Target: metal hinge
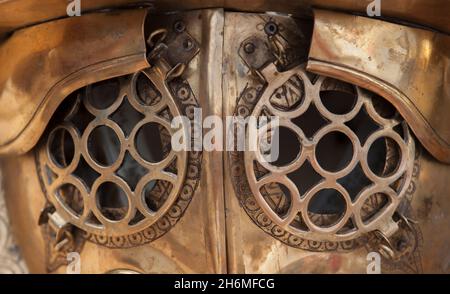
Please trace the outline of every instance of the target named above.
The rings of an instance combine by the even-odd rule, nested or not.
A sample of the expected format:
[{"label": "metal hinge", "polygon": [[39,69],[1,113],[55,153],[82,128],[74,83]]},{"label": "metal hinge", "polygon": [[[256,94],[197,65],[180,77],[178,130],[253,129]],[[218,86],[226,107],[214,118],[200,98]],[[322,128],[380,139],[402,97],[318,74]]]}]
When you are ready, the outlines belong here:
[{"label": "metal hinge", "polygon": [[399,219],[397,221],[393,221],[394,226],[392,226],[392,230],[385,231],[379,230],[373,231],[376,238],[375,243],[375,248],[378,248],[378,252],[386,259],[394,260],[398,259],[400,255],[402,255],[406,252],[409,247],[414,247],[413,241],[408,238],[409,233],[414,233],[415,229],[414,226],[418,222],[397,211],[394,216]]}]

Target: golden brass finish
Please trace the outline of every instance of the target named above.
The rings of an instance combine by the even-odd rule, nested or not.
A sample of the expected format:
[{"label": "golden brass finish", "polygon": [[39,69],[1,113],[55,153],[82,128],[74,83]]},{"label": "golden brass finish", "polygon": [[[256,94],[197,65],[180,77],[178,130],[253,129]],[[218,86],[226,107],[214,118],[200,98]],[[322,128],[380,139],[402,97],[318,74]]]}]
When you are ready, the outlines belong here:
[{"label": "golden brass finish", "polygon": [[0,61],[2,68],[0,75],[0,154],[14,154],[26,152],[31,149],[40,137],[53,113],[62,100],[75,90],[92,82],[134,72],[149,66],[146,57],[146,46],[143,33],[143,27],[146,14],[146,10],[135,10],[112,14],[103,13],[59,20],[24,29],[16,32],[0,45]]},{"label": "golden brass finish", "polygon": [[[245,186],[245,162],[240,160],[236,153],[225,157],[225,169],[231,171],[225,174],[225,188],[227,216],[227,237],[229,273],[366,273],[367,261],[367,253],[373,251],[381,251],[378,244],[345,241],[337,245],[333,242],[319,242],[303,240],[295,236],[291,238],[270,221],[252,201],[246,202],[242,195],[250,195],[254,194]],[[444,260],[439,257],[447,256],[447,247],[449,235],[448,227],[444,225],[450,218],[444,211],[448,209],[446,179],[450,171],[449,166],[435,161],[426,153],[420,153],[420,144],[416,144],[416,149],[411,181],[407,187],[399,210],[410,218],[417,220],[418,224],[412,224],[414,231],[405,233],[409,238],[403,252],[396,252],[395,260],[382,259],[382,273],[394,273],[449,272],[448,256]],[[283,71],[262,81],[251,65],[257,67],[264,62],[252,62],[242,54],[237,58],[236,53],[249,40],[256,44],[263,44],[267,39],[263,31],[264,24],[272,20],[282,27],[284,36],[295,52],[300,52],[301,45],[293,45],[292,41],[308,35],[307,25],[300,20],[295,21],[287,17],[236,13],[227,13],[225,17],[224,52],[224,114],[248,114],[252,111],[241,106],[255,105],[260,90],[264,88],[264,82],[270,85]],[[289,106],[293,99],[276,99],[278,106]],[[286,84],[286,90],[278,93],[299,93],[292,85]],[[442,215],[433,219],[429,218],[435,213]],[[282,243],[273,238],[268,238],[267,234],[277,237]],[[308,74],[308,79],[315,81],[314,75]],[[278,192],[273,194],[274,202],[277,198]],[[390,237],[397,241],[397,233]],[[246,26],[238,26],[245,20]],[[404,226],[396,219],[399,227]],[[434,251],[433,244],[439,245]],[[403,228],[398,233],[403,236]]]},{"label": "golden brass finish", "polygon": [[[170,118],[182,115],[169,89],[170,67],[160,60],[151,68],[127,77],[118,79],[121,89],[118,97],[111,97],[114,101],[107,109],[97,109],[92,103],[93,88],[89,86],[78,95],[83,95],[82,102],[77,99],[76,108],[81,102],[90,114],[98,117],[80,134],[68,117],[60,124],[54,127],[49,134],[48,139],[38,152],[42,181],[48,194],[49,201],[56,207],[56,211],[63,219],[90,234],[89,239],[108,246],[121,247],[135,246],[152,240],[162,235],[158,228],[177,221],[188,204],[197,185],[196,180],[199,176],[199,172],[189,174],[193,181],[185,181],[189,161],[189,170],[198,170],[199,166],[194,163],[202,158],[197,154],[189,157],[186,151],[170,151],[170,142],[166,142],[175,131],[170,124]],[[94,130],[104,125],[112,130],[119,140],[120,152],[113,164],[105,166],[92,157],[95,146],[89,143]],[[97,193],[101,185],[111,182],[117,184],[126,196],[126,210],[120,220],[107,218],[99,206]],[[157,124],[161,130],[161,139],[165,145],[165,154],[161,161],[151,162],[143,158],[137,147],[137,137],[142,128],[150,124]],[[74,156],[64,161],[64,167],[54,160],[56,156],[49,148],[55,139],[55,132],[66,130],[74,144]],[[125,103],[130,103],[135,111],[139,112],[143,117],[133,128],[130,134],[124,132],[123,127],[109,118]],[[116,174],[124,164],[127,151],[136,162],[148,171],[135,185],[130,186],[130,182]],[[72,209],[59,195],[61,187],[69,183],[75,187],[83,200],[83,211],[81,215]],[[82,158],[101,176],[90,186],[78,178],[74,174]],[[144,101],[138,96],[149,95],[138,91],[138,79],[142,73],[149,79],[149,85],[154,85],[154,91],[161,95],[150,101]],[[147,193],[159,193],[158,199],[165,199],[154,210],[150,209],[143,199]],[[131,223],[136,216],[138,211],[144,219]],[[145,189],[150,183],[157,192],[149,192]],[[93,223],[89,219],[92,213],[100,223]],[[114,242],[103,241],[110,236],[115,237]],[[70,112],[70,116],[76,115],[75,110]],[[196,103],[194,97],[188,103]],[[48,177],[48,170],[52,171],[52,176]],[[185,193],[189,189],[193,189],[192,193]],[[177,201],[180,196],[185,201]],[[185,86],[185,91],[191,91]]]},{"label": "golden brass finish", "polygon": [[[217,178],[217,174],[201,173],[200,183],[197,188],[187,189],[181,193],[191,192],[192,200],[176,226],[170,218],[171,227],[151,242],[143,242],[137,246],[113,246],[116,239],[109,236],[106,241],[111,243],[102,246],[93,238],[89,238],[80,252],[82,265],[81,269],[82,273],[104,273],[118,269],[124,269],[141,273],[223,273],[227,271],[226,266],[223,197],[223,185]],[[223,29],[223,11],[219,9],[189,12],[181,14],[153,16],[155,28],[148,27],[152,30],[163,28],[169,32],[166,41],[172,41],[173,26],[176,21],[182,21],[185,25],[185,30],[201,47],[196,56],[186,62],[186,66],[169,65],[177,70],[172,71],[178,78],[173,80],[173,85],[185,89],[184,83],[180,84],[180,80],[188,83],[193,93],[187,97],[184,91],[170,91],[177,103],[178,107],[182,106],[183,112],[192,113],[192,107],[197,105],[191,101],[196,98],[205,111],[221,114],[221,99],[214,99],[221,96],[221,57],[222,36],[218,32]],[[22,251],[30,271],[36,273],[49,272],[46,263],[47,254],[46,247],[47,242],[37,224],[42,208],[46,206],[46,192],[42,192],[38,168],[34,152],[2,158],[2,171],[5,173],[3,187],[6,191],[8,207],[11,216],[26,214],[14,223],[17,239],[20,244],[30,244]],[[190,182],[200,170],[211,170],[222,171],[221,159],[216,153],[204,156],[200,167],[190,167],[185,171]],[[162,68],[153,60],[154,68],[148,70],[159,84],[163,83],[157,70]],[[15,185],[12,180],[28,173],[27,185]],[[62,266],[50,272],[64,273],[66,267]],[[184,110],[182,100],[189,104]],[[203,84],[207,76],[210,84]],[[180,212],[169,210],[169,214]],[[184,72],[178,69],[185,67]],[[168,42],[167,47],[173,46]],[[24,228],[31,228],[31,232]]]},{"label": "golden brass finish", "polygon": [[356,84],[375,92],[390,101],[401,113],[425,148],[438,159],[446,163],[450,163],[450,119],[447,112],[450,106],[450,36],[362,17],[353,16],[320,10],[316,10],[314,30],[307,69],[311,71],[333,77]]},{"label": "golden brass finish", "polygon": [[[267,14],[242,13],[213,9],[165,14],[160,11],[216,5],[241,10],[273,10],[308,16],[309,3],[334,5],[323,1],[207,1],[187,0],[183,1],[155,1],[155,8],[145,24],[145,34],[135,26],[141,19],[130,20],[129,31],[136,45],[118,44],[124,50],[135,50],[140,60],[115,67],[116,74],[99,78],[93,66],[86,70],[89,79],[67,92],[52,108],[43,104],[48,117],[38,123],[46,131],[24,137],[42,140],[25,154],[12,153],[0,159],[6,202],[14,232],[30,271],[34,273],[65,273],[67,252],[80,252],[82,273],[366,273],[368,252],[380,252],[382,273],[450,273],[449,246],[450,242],[448,186],[450,166],[433,159],[414,139],[408,127],[421,118],[402,118],[393,107],[394,116],[386,119],[381,105],[388,105],[385,99],[359,87],[372,88],[354,81],[350,84],[332,78],[311,73],[305,68],[312,32],[312,20],[271,13]],[[156,167],[155,174],[170,175],[178,188],[163,202],[165,213],[143,211],[143,218],[131,223],[134,208],[144,203],[128,180],[117,176],[126,152],[137,164],[149,167],[148,173],[137,177],[142,186],[155,166],[140,159],[136,151],[137,126],[150,117],[159,120],[162,113],[153,109],[163,104],[176,114],[190,114],[194,107],[200,106],[204,116],[268,115],[276,113],[300,140],[283,140],[282,147],[300,147],[301,151],[288,166],[275,167],[255,161],[260,155],[246,152],[200,152],[183,152],[175,154],[179,171]],[[333,212],[307,212],[305,201],[314,196],[312,190],[322,186],[341,191],[348,189],[341,181],[344,177],[364,185],[351,201],[344,194],[345,215],[332,227],[326,221],[335,220]],[[329,173],[318,159],[323,153],[336,160],[339,141],[328,145],[324,152],[319,150],[320,138],[333,129],[346,133],[354,152],[344,170]],[[123,186],[131,205],[126,209],[96,203],[93,188],[106,179]],[[111,126],[120,146],[119,159],[110,164],[102,165],[93,151],[108,150],[111,144],[105,140],[89,143],[89,138],[98,126]],[[402,1],[390,2],[386,7],[392,14],[429,25],[430,15],[440,2],[409,1],[411,8],[422,10],[425,14],[408,14]],[[331,114],[321,97],[323,90],[356,96],[355,104],[344,114]],[[113,95],[113,105],[100,110],[88,101],[100,83],[119,81],[120,95]],[[47,14],[32,13],[6,19],[8,28],[64,15],[65,4],[43,1],[40,5],[56,4]],[[380,164],[381,175],[373,175],[368,166],[368,153],[374,139],[386,135],[392,139],[383,141],[381,153],[371,158]],[[289,177],[296,167],[303,168],[307,162],[320,179],[302,193],[298,187],[309,177],[305,174],[294,180]],[[155,87],[141,87],[147,94],[144,101],[153,107],[141,107],[133,82],[140,73],[146,75]],[[129,13],[145,17],[139,10],[119,10],[112,13],[86,14],[78,19],[125,18]],[[135,114],[122,117],[130,121],[137,119],[134,127],[125,130],[115,116],[126,100],[129,104],[128,111]],[[74,162],[83,159],[86,165],[74,171],[64,141],[74,135]],[[81,110],[90,119],[83,131],[71,125],[71,116]],[[363,1],[338,1],[335,8],[365,10]],[[86,9],[136,2],[101,0],[87,4]],[[79,172],[90,170],[97,174],[96,185],[83,183]],[[66,190],[53,193],[65,181],[70,181],[85,191],[81,193]],[[77,205],[84,202],[84,210],[94,211],[100,223],[89,223]],[[153,148],[157,138],[165,137],[165,148],[173,130],[162,132],[142,144]],[[337,231],[348,215],[354,222],[349,234],[342,236]],[[275,182],[266,193],[257,188],[269,179],[286,185],[288,192]],[[364,142],[350,124],[359,129],[374,123]],[[308,135],[305,130],[314,123],[316,115],[325,121]],[[16,5],[29,10],[31,1],[25,0],[20,4],[4,0],[1,5]],[[376,190],[387,194],[387,204],[378,197],[366,197]],[[438,8],[434,24],[448,24]],[[297,211],[306,212],[308,225],[299,221]],[[444,80],[430,80],[430,84],[442,90]],[[361,166],[361,175],[346,174],[357,165]],[[323,48],[335,48],[334,38],[329,38]],[[125,216],[125,220],[107,219],[116,213]],[[77,18],[57,20],[53,23],[77,22]],[[294,120],[304,117],[303,126],[293,126]],[[364,110],[367,120],[354,122]],[[30,83],[35,88],[42,80],[34,78]],[[361,37],[356,27],[348,35]],[[295,230],[289,227],[292,216],[296,222]],[[105,101],[111,97],[100,90],[101,96]],[[58,137],[59,130],[66,130],[67,136]],[[22,30],[37,29],[54,21]],[[409,26],[392,25],[409,32]],[[184,203],[180,213],[177,201],[181,199]],[[108,55],[109,50],[104,49],[98,56]],[[121,23],[109,23],[114,28],[121,27]],[[57,137],[56,151],[50,148]],[[388,84],[371,79],[370,83]],[[197,164],[190,165],[193,155]],[[319,62],[310,59],[309,66]],[[20,20],[27,15],[27,23]],[[99,40],[90,40],[95,46]],[[361,221],[368,216],[370,222]]]},{"label": "golden brass finish", "polygon": [[[173,0],[98,0],[94,1],[86,1],[81,6],[83,13],[109,7],[117,8],[141,5],[151,7],[155,12],[188,10],[210,8],[222,8],[250,12],[258,12],[263,13],[267,11],[279,12],[299,16],[310,15],[311,7],[318,7],[327,9],[361,13],[366,13],[367,6],[374,0],[304,0],[300,1],[286,0],[254,0],[250,1],[234,0],[187,0],[183,1]],[[381,8],[382,16],[411,22],[420,25],[428,26],[445,32],[450,33],[450,26],[448,22],[449,4],[447,0],[391,0],[383,2]],[[0,21],[0,34],[9,31],[26,26],[66,16],[67,3],[57,0],[40,0],[37,5],[35,0],[5,0],[0,3],[0,10],[15,13],[6,13]]]},{"label": "golden brass finish", "polygon": [[[326,108],[320,99],[320,91],[328,81],[323,77],[318,77],[312,84],[307,75],[303,64],[290,70],[280,73],[271,65],[261,72],[268,84],[252,111],[252,115],[259,116],[263,112],[280,117],[280,126],[291,130],[299,140],[289,144],[301,144],[301,150],[294,161],[280,167],[264,161],[261,151],[245,152],[244,159],[246,173],[250,188],[256,201],[264,213],[275,225],[274,230],[279,230],[278,234],[282,235],[281,230],[285,230],[294,236],[320,242],[324,241],[337,242],[355,239],[375,230],[379,230],[390,236],[397,228],[392,220],[392,216],[403,199],[411,180],[415,152],[413,139],[409,133],[407,124],[395,118],[385,119],[375,109],[369,93],[356,87],[356,100],[353,107],[345,114],[335,114]],[[352,144],[351,158],[336,170],[331,171],[324,168],[318,160],[319,156],[318,145],[323,138],[332,132],[344,134]],[[333,189],[341,194],[345,202],[345,208],[336,221],[320,220],[321,224],[312,220],[320,217],[310,212],[308,206],[316,194],[325,189]],[[376,175],[369,166],[369,151],[373,143],[380,138],[384,140],[392,140],[393,144],[398,146],[400,154],[398,162],[393,163],[395,171],[381,175]],[[324,180],[310,188],[305,194],[301,194],[295,183],[287,175],[300,169],[307,160],[313,168]],[[337,181],[351,173],[359,163],[364,173],[372,183],[371,187],[360,192],[355,199],[351,199],[349,191]],[[307,137],[303,129],[294,123],[295,119],[303,116],[312,106],[316,106],[321,116],[331,122],[314,133],[314,137]],[[365,111],[380,127],[363,142],[358,137],[354,131],[346,125],[361,112]],[[270,204],[268,195],[276,193],[276,185],[284,185],[289,191],[291,202],[288,210],[283,216],[275,210],[281,208]],[[378,194],[388,195],[389,204],[379,211],[372,212],[375,216],[363,222],[365,202]],[[277,97],[277,93],[287,93],[280,97],[289,100],[300,100],[298,107],[281,110],[273,103],[272,98]],[[395,191],[390,186],[399,180],[403,185]],[[405,139],[394,131],[397,126],[404,130]],[[349,228],[345,227],[351,219],[353,225]],[[260,164],[261,168],[254,168],[255,161]],[[293,222],[302,222],[302,226],[295,226]],[[295,76],[299,84],[292,83]],[[278,189],[278,193],[287,194]],[[267,127],[262,130],[271,131]],[[329,219],[331,214],[326,214]],[[280,152],[286,152],[281,148]],[[337,85],[332,88],[341,87]]]}]

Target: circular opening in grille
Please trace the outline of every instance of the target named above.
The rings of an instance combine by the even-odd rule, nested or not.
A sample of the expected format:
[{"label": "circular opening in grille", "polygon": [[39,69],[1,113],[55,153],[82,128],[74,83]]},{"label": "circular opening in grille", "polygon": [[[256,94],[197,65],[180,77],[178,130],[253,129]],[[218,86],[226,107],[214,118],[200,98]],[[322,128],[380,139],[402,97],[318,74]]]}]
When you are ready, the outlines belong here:
[{"label": "circular opening in grille", "polygon": [[[253,109],[248,115],[261,116],[279,115],[283,125],[287,130],[280,129],[280,157],[277,162],[262,162],[260,155],[248,150],[241,160],[236,154],[230,157],[233,163],[245,165],[247,179],[237,183],[249,183],[244,187],[235,184],[236,191],[243,197],[248,197],[245,191],[250,190],[255,201],[246,201],[243,206],[252,219],[265,230],[265,224],[259,222],[260,217],[252,216],[255,209],[250,203],[255,203],[262,210],[265,217],[291,235],[313,241],[342,242],[353,241],[375,228],[375,223],[363,227],[360,221],[382,223],[388,221],[393,215],[384,213],[388,207],[390,214],[400,202],[396,199],[405,196],[407,184],[411,179],[413,165],[402,152],[414,154],[414,143],[409,135],[407,125],[396,112],[389,109],[389,103],[380,102],[376,105],[370,92],[340,81],[319,77],[314,84],[305,83],[303,97],[297,85],[295,76],[305,77],[304,67],[298,67],[298,74],[274,72],[278,81],[284,80],[284,83],[276,88],[270,86],[270,76],[266,77],[269,82],[270,93],[263,93],[260,99],[249,106],[247,101],[239,102],[236,108],[237,113],[242,106]],[[290,106],[298,102],[300,96],[303,104],[292,113]],[[283,189],[279,183],[293,184],[297,189]],[[264,183],[277,182],[276,186],[266,185],[261,189],[260,183],[264,178]],[[279,238],[284,233],[271,231],[274,237]],[[388,120],[382,118],[393,117]],[[292,222],[286,225],[287,220]]]},{"label": "circular opening in grille", "polygon": [[100,185],[98,189],[96,194],[97,204],[98,208],[104,217],[110,220],[114,221],[118,221],[124,218],[128,210],[128,200],[124,191],[116,184],[112,182],[105,182]]},{"label": "circular opening in grille", "polygon": [[396,141],[388,137],[382,137],[375,140],[370,147],[368,153],[367,158],[369,167],[374,174],[381,177],[388,177],[394,174],[397,170],[400,163],[401,155],[400,148]]},{"label": "circular opening in grille", "polygon": [[92,158],[99,164],[103,166],[110,166],[117,161],[120,153],[120,142],[115,132],[107,126],[103,125],[95,128],[89,136],[88,141],[88,151]]},{"label": "circular opening in grille", "polygon": [[272,165],[280,167],[281,166],[285,166],[291,163],[298,158],[301,151],[301,145],[297,136],[293,131],[288,128],[284,127],[280,127],[273,130],[275,132],[279,132],[279,154],[277,159],[271,163]]},{"label": "circular opening in grille", "polygon": [[120,90],[120,85],[118,80],[111,79],[105,81],[99,82],[87,87],[87,91],[88,95],[87,94],[88,101],[94,108],[101,109],[105,109],[111,106],[116,100],[119,94]]},{"label": "circular opening in grille", "polygon": [[336,172],[341,170],[345,168],[350,162],[353,156],[353,152],[354,152],[352,143],[348,137],[342,132],[332,131],[334,132],[327,133],[325,136],[321,138],[316,147],[315,153],[318,162],[322,168],[330,172]]},{"label": "circular opening in grille", "polygon": [[371,99],[375,110],[380,116],[386,119],[390,119],[394,118],[397,112],[393,105],[390,103],[385,99],[375,94],[374,94]]},{"label": "circular opening in grille", "polygon": [[[198,105],[195,97],[190,92],[183,93],[189,98],[185,102],[170,94],[181,88],[190,90],[189,83],[180,78],[168,85],[171,91],[162,93],[159,87],[164,85],[164,74],[155,68],[88,86],[76,92],[72,99],[66,99],[62,104],[64,112],[57,112],[48,137],[39,148],[36,162],[39,168],[39,175],[46,190],[49,201],[66,221],[87,233],[86,237],[91,241],[110,247],[129,247],[153,241],[167,232],[182,216],[193,196],[199,180],[201,153],[182,151],[172,152],[170,143],[174,131],[169,125],[173,117],[188,113]],[[71,183],[61,187],[62,183]],[[180,106],[185,107],[182,113]]]},{"label": "circular opening in grille", "polygon": [[[150,122],[142,126],[139,130],[136,136],[136,148],[140,156],[145,160],[149,162],[154,163],[161,162],[166,156],[163,147],[164,145],[161,137],[167,136],[170,140],[170,135],[166,128],[159,124],[154,122]],[[169,142],[166,147],[164,147],[171,151],[171,146]]]},{"label": "circular opening in grille", "polygon": [[355,87],[352,85],[344,82],[329,78],[326,78],[323,83],[321,88],[320,95],[321,101],[327,110],[334,114],[341,115],[348,113],[353,109],[357,101],[357,97]]},{"label": "circular opening in grille", "polygon": [[318,192],[313,196],[309,203],[308,208],[308,215],[311,221],[316,225],[320,227],[328,227],[333,225],[337,223],[342,217],[346,211],[346,202],[340,192],[336,191],[338,190],[327,188],[329,189],[323,189]]},{"label": "circular opening in grille", "polygon": [[64,128],[57,128],[50,134],[49,141],[49,153],[52,160],[55,164],[62,168],[69,166],[72,161],[74,157],[75,147],[73,139],[69,132]]},{"label": "circular opening in grille", "polygon": [[83,215],[84,207],[83,198],[79,190],[73,184],[67,183],[60,186],[56,191],[56,195],[57,197],[69,211],[78,216]]}]

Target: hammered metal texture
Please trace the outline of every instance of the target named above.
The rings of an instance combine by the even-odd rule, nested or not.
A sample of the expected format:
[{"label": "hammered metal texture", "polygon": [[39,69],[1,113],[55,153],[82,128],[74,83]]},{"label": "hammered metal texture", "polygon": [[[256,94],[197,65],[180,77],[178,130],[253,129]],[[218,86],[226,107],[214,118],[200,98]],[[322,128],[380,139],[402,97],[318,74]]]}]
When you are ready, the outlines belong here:
[{"label": "hammered metal texture", "polygon": [[[259,91],[260,97],[249,103],[244,94],[236,109],[237,114],[247,113],[256,116],[278,116],[280,120],[280,128],[288,128],[294,135],[289,142],[280,140],[280,154],[284,153],[283,147],[298,143],[300,151],[293,161],[283,166],[276,166],[265,161],[261,152],[246,151],[242,158],[249,187],[235,186],[237,192],[250,190],[254,197],[247,198],[244,207],[258,226],[275,225],[269,234],[278,238],[287,234],[298,241],[305,239],[316,243],[329,242],[332,249],[341,243],[343,249],[353,247],[354,241],[373,231],[386,229],[392,222],[392,217],[403,198],[410,182],[414,163],[414,142],[406,124],[397,114],[388,118],[384,117],[375,108],[371,93],[349,84],[319,76],[311,80],[304,68],[303,64],[288,71],[278,72],[274,66],[269,66],[262,73],[268,82],[267,87]],[[318,160],[321,155],[317,145],[330,133],[342,133],[351,144],[352,155],[343,166],[331,171],[324,168]],[[309,210],[311,200],[324,190],[330,190],[341,196],[345,204],[343,211],[336,215],[329,213],[318,214]],[[334,113],[325,107],[321,98],[321,91],[332,90],[344,92],[349,91],[348,86],[353,89],[356,99],[353,106],[344,113]],[[357,166],[361,167],[363,174],[371,182],[355,196],[351,198],[346,188],[338,182],[353,172]],[[307,161],[321,179],[301,194],[297,183],[287,176],[303,168]],[[375,159],[385,163],[381,176],[376,174],[370,169],[368,161],[369,151],[374,142],[381,138],[385,141],[386,152],[385,158],[379,157]],[[324,125],[308,135],[295,121],[305,115],[313,106],[324,121]],[[352,121],[363,115],[369,116],[376,128],[364,138],[358,138],[357,129],[349,127]],[[264,212],[255,219],[252,211],[259,208]],[[332,147],[328,152],[334,153]]]},{"label": "hammered metal texture", "polygon": [[[171,148],[170,141],[175,129],[171,128],[171,119],[175,116],[179,116],[196,105],[196,100],[187,82],[169,85],[164,79],[164,69],[151,69],[131,75],[107,81],[99,85],[91,85],[76,94],[75,102],[70,106],[66,117],[50,131],[38,153],[38,162],[44,188],[49,201],[64,220],[86,232],[86,238],[97,243],[113,247],[127,247],[134,246],[154,240],[169,230],[181,216],[192,198],[198,181],[200,152],[175,151]],[[153,146],[161,148],[159,157],[152,158],[156,153],[149,150]],[[176,94],[183,109],[180,109],[172,96],[172,92]],[[143,129],[151,127],[155,130],[145,133]],[[99,135],[100,141],[95,140],[94,132]],[[100,95],[100,100],[95,101],[95,95]],[[110,101],[107,105],[94,105],[104,103]],[[84,120],[86,125],[78,123]],[[114,84],[117,89],[114,93]]]}]

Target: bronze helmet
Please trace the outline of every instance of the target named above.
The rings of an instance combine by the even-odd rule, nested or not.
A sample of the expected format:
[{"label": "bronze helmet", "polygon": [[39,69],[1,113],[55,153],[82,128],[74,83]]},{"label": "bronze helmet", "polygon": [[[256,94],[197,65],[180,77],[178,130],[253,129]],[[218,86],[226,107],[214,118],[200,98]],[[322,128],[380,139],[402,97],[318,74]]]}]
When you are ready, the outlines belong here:
[{"label": "bronze helmet", "polygon": [[[450,189],[447,181],[450,177],[450,31],[449,4],[439,0],[384,1],[378,14],[373,1],[282,0],[228,1],[165,0],[145,1],[121,0],[86,1],[78,12],[75,1],[0,1],[0,151],[2,194],[0,201],[0,272],[66,273],[72,265],[71,253],[79,256],[83,273],[364,273],[373,270],[371,261],[378,261],[381,273],[450,273]],[[193,142],[196,129],[208,133],[214,126],[196,121],[196,110],[200,108],[202,117],[279,117],[279,159],[265,163],[258,151],[232,149],[223,150],[198,148],[176,151],[171,144],[177,130],[172,125],[174,117],[187,117],[181,127]]]}]

